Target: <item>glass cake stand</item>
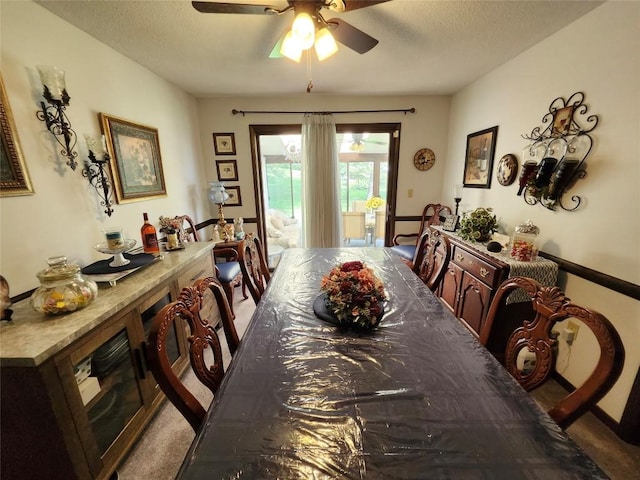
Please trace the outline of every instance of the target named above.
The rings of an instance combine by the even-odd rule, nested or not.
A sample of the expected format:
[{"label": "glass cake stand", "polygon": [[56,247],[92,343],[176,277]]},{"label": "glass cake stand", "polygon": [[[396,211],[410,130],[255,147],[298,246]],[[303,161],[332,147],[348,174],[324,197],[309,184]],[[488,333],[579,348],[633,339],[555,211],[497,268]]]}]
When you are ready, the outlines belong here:
[{"label": "glass cake stand", "polygon": [[124,266],[130,263],[130,260],[126,259],[123,255],[123,253],[133,248],[137,241],[133,239],[125,239],[122,246],[118,248],[109,248],[107,242],[104,242],[94,245],[94,248],[101,253],[115,256],[109,264],[110,267],[117,267]]}]

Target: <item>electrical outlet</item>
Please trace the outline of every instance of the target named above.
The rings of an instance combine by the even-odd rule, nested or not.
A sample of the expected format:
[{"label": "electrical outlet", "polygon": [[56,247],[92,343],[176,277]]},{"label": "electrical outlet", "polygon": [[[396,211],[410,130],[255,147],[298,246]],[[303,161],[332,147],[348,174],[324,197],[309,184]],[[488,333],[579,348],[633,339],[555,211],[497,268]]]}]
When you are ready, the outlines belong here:
[{"label": "electrical outlet", "polygon": [[579,329],[579,324],[569,321],[567,325],[564,329],[564,338],[567,344],[571,345],[575,342]]},{"label": "electrical outlet", "polygon": [[414,190],[412,189],[408,189],[408,193],[407,191],[408,198],[413,198]]}]

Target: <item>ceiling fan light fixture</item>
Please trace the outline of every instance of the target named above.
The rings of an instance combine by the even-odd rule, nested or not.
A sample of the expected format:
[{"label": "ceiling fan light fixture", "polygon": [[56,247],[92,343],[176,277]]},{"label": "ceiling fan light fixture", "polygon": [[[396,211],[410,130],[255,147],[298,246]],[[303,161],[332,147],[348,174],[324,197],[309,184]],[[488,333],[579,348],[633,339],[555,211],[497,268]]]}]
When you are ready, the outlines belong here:
[{"label": "ceiling fan light fixture", "polygon": [[327,28],[322,28],[317,32],[315,42],[315,49],[319,60],[321,61],[335,54],[338,50],[337,44],[335,40]]},{"label": "ceiling fan light fixture", "polygon": [[293,36],[291,31],[289,31],[284,38],[280,51],[282,55],[296,62],[300,62],[302,54],[302,49],[299,44]]},{"label": "ceiling fan light fixture", "polygon": [[310,48],[314,45],[315,29],[315,25],[310,15],[305,12],[300,12],[296,17],[293,23],[291,31],[292,37],[299,43],[301,50],[306,50]]}]

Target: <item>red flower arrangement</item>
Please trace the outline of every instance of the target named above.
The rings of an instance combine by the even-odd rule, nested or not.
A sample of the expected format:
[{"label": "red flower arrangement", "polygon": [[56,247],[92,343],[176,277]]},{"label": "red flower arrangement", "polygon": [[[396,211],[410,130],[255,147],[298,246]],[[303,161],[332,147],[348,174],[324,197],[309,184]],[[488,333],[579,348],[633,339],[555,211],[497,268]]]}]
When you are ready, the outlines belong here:
[{"label": "red flower arrangement", "polygon": [[374,273],[372,269],[359,261],[353,261],[344,263],[333,268],[321,281],[321,290],[327,294],[327,306],[336,317],[340,325],[368,328],[374,328],[379,322],[384,310],[384,303],[387,299],[382,282]]}]

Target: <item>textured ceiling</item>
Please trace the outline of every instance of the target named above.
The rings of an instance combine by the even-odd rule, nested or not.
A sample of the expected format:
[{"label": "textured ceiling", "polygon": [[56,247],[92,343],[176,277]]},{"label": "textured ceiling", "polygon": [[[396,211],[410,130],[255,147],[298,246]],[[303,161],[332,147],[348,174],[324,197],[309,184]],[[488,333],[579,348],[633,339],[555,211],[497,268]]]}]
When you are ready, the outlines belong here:
[{"label": "textured ceiling", "polygon": [[[379,40],[377,47],[361,55],[341,45],[337,54],[321,63],[313,56],[309,66],[305,58],[298,64],[285,58],[269,59],[268,55],[277,40],[293,20],[293,12],[278,16],[264,15],[202,14],[193,9],[190,1],[58,0],[36,2],[45,8],[157,74],[196,96],[279,95],[304,92],[310,77],[314,83],[313,94],[374,95],[452,94],[565,26],[599,5],[602,1],[458,1],[396,0],[346,13],[326,12],[325,18],[338,17]],[[287,2],[277,1],[227,0],[234,3],[262,3],[283,7]]]}]

